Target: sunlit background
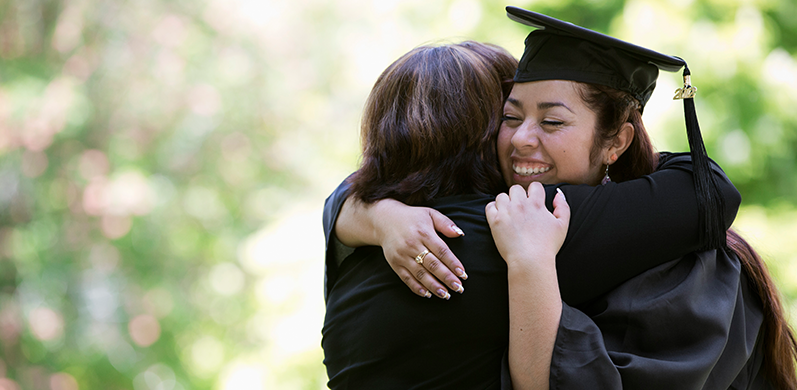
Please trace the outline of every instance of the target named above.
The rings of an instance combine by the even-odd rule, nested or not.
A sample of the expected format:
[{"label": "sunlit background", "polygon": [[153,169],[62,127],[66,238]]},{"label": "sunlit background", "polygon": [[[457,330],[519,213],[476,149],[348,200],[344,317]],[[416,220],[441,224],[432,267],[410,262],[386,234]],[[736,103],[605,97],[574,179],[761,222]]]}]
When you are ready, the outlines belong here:
[{"label": "sunlit background", "polygon": [[[357,165],[359,117],[366,94],[382,69],[413,46],[440,40],[457,41],[467,38],[500,44],[519,57],[528,29],[505,18],[504,2],[468,0],[197,0],[0,0],[0,390],[154,389],[321,389],[327,383],[319,341],[324,312],[321,209],[325,196]],[[735,225],[765,256],[792,313],[797,311],[797,25],[794,0],[544,0],[515,3],[687,59],[698,91],[698,112],[710,154],[724,167],[745,198]],[[665,73],[644,117],[659,150],[686,150],[681,104],[670,100],[681,76]]]}]

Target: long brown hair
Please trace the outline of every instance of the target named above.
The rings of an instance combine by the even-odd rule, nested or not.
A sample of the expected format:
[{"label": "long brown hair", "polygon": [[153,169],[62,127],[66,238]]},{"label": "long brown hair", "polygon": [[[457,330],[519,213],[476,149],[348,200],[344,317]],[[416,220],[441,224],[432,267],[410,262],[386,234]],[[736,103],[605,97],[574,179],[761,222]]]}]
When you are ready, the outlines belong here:
[{"label": "long brown hair", "polygon": [[379,76],[366,102],[361,131],[363,150],[361,167],[350,179],[352,194],[367,203],[386,198],[393,198],[412,205],[422,203],[443,196],[472,193],[493,194],[506,188],[499,170],[495,148],[504,96],[508,92],[502,86],[503,81],[512,77],[518,62],[501,47],[469,41],[457,44],[418,47],[398,59]]},{"label": "long brown hair", "polygon": [[727,245],[741,260],[743,267],[751,281],[753,289],[762,300],[764,320],[762,326],[763,335],[764,367],[766,376],[773,384],[775,388],[792,390],[797,389],[797,377],[795,373],[795,359],[797,359],[797,341],[785,317],[778,292],[769,274],[767,267],[755,250],[733,229],[728,229],[727,234]]},{"label": "long brown hair", "polygon": [[[762,259],[752,247],[734,229],[728,229],[726,247],[737,255],[753,289],[761,299],[764,317],[761,331],[764,360],[763,368],[765,377],[778,389],[797,390],[797,377],[795,373],[797,358],[797,341],[784,313],[777,289]],[[635,134],[631,145],[608,170],[612,180],[617,182],[633,179],[653,172],[656,168],[658,157],[641,120],[640,104],[627,93],[599,85],[580,83],[582,100],[597,114],[596,134],[591,156],[594,162],[601,148],[609,143],[617,134],[622,124],[629,122],[634,126]]]}]

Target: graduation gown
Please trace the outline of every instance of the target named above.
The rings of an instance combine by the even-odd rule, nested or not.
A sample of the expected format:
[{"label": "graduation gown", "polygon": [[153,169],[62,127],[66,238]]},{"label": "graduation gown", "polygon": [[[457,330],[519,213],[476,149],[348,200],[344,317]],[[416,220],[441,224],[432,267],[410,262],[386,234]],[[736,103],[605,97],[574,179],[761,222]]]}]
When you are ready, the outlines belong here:
[{"label": "graduation gown", "polygon": [[[654,268],[630,280],[594,302],[579,309],[564,304],[551,363],[550,389],[768,389],[773,387],[763,379],[761,368],[763,353],[759,338],[762,316],[761,302],[750,287],[736,255],[721,249],[692,253]],[[503,376],[504,388],[511,389],[507,367],[504,361]]]},{"label": "graduation gown", "polygon": [[[620,288],[646,278],[667,280],[678,286],[685,280],[656,267],[686,263],[680,256],[691,254],[702,246],[688,154],[663,154],[657,172],[639,179],[597,187],[561,185],[571,207],[570,231],[557,257],[557,270],[564,306],[551,369],[552,384],[560,388],[581,388],[600,379],[609,386],[623,386],[626,377],[642,378],[646,385],[660,376],[667,378],[669,365],[638,364],[649,357],[631,348],[646,348],[665,353],[682,371],[669,371],[669,375],[680,375],[694,387],[702,386],[712,372],[738,373],[740,367],[725,362],[755,361],[755,348],[728,348],[735,359],[705,356],[712,353],[722,355],[726,348],[677,348],[689,342],[672,343],[671,337],[648,335],[661,329],[653,327],[614,326],[620,312],[628,325],[646,317],[656,324],[668,323],[638,309],[645,292]],[[331,232],[347,191],[345,183],[327,199],[324,216],[327,250],[325,292],[327,307],[322,343],[331,388],[445,388],[459,386],[467,388],[496,388],[509,386],[505,365],[501,366],[508,340],[508,308],[505,265],[494,246],[484,214],[484,206],[494,197],[474,195],[444,198],[429,204],[452,218],[466,233],[466,237],[445,241],[469,271],[465,295],[455,294],[448,302],[435,298],[428,300],[413,295],[387,265],[380,248],[364,247],[342,257]],[[722,301],[736,313],[736,301],[756,300],[747,290],[732,296],[715,290],[657,289],[647,280],[652,297],[671,291],[689,299],[692,294],[702,294],[704,303]],[[730,226],[740,203],[739,194],[721,170],[713,166],[726,204],[725,219]],[[757,335],[756,306],[746,305],[739,315],[706,316],[737,331],[750,314],[750,329]],[[702,330],[695,330],[689,340],[732,344],[750,340],[746,326],[743,337],[727,331],[724,337],[702,337]],[[671,312],[689,312],[690,305],[666,305]],[[640,340],[650,336],[651,343],[639,344],[627,335],[638,332]],[[557,186],[547,186],[549,209]],[[703,280],[713,280],[714,273],[701,267]],[[631,370],[625,369],[623,357],[634,356]],[[677,328],[661,325],[679,340]],[[587,382],[568,381],[583,376]],[[728,264],[739,261],[725,255]],[[682,353],[663,352],[673,347]],[[629,343],[612,342],[614,336]],[[696,365],[695,360],[714,363]],[[737,286],[743,280],[737,271]],[[627,382],[632,389],[638,382]]]}]

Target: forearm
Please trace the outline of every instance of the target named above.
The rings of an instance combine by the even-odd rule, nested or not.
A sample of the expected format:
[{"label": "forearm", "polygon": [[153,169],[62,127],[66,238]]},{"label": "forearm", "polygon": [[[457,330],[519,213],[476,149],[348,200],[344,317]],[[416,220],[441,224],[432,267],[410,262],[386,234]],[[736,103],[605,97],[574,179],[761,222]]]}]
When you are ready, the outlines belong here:
[{"label": "forearm", "polygon": [[377,231],[377,227],[373,222],[369,214],[378,203],[371,204],[367,204],[356,198],[349,196],[344,203],[339,214],[334,227],[335,234],[344,245],[351,247],[357,247],[369,245],[380,245]]},{"label": "forearm", "polygon": [[553,258],[548,261],[540,262],[538,258],[534,263],[525,262],[523,266],[509,266],[508,271],[510,325],[508,359],[513,386],[517,389],[548,389],[550,372],[551,359],[561,316],[562,306]]}]

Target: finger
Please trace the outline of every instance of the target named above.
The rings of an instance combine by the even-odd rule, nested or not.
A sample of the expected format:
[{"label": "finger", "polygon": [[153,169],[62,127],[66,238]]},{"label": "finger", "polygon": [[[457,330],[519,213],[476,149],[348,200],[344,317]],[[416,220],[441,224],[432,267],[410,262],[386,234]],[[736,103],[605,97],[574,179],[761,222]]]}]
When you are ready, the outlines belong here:
[{"label": "finger", "polygon": [[554,197],[553,204],[554,207],[553,214],[557,219],[564,220],[569,222],[570,216],[570,208],[565,196],[561,189],[557,188],[557,195]]},{"label": "finger", "polygon": [[431,235],[424,235],[422,243],[423,247],[429,250],[434,256],[436,261],[438,259],[445,265],[446,269],[439,271],[440,280],[451,286],[455,282],[459,282],[458,277],[464,280],[468,277],[465,268],[462,264],[449,248],[445,242],[437,234]]},{"label": "finger", "polygon": [[532,182],[528,188],[528,198],[534,201],[535,204],[542,205],[544,207],[546,196],[544,188],[542,184],[538,182]]},{"label": "finger", "polygon": [[431,294],[446,300],[450,299],[450,294],[447,288],[441,283],[425,268],[420,264],[411,265],[410,271],[415,279],[421,283]]},{"label": "finger", "polygon": [[452,273],[448,266],[438,259],[433,253],[429,253],[423,260],[422,266],[434,276],[437,280],[446,284],[450,289],[459,293],[463,293],[465,291],[461,281]]},{"label": "finger", "polygon": [[445,236],[450,238],[454,238],[464,236],[464,232],[450,219],[446,216],[438,211],[430,208],[430,215],[432,218],[435,230],[441,233]]},{"label": "finger", "polygon": [[511,200],[515,200],[524,199],[528,197],[525,190],[522,186],[516,184],[509,188],[509,197]]},{"label": "finger", "polygon": [[427,288],[426,288],[420,283],[418,281],[410,271],[403,267],[394,268],[394,270],[400,278],[410,289],[413,292],[421,297],[430,298],[432,295]]},{"label": "finger", "polygon": [[506,193],[499,193],[496,197],[495,201],[494,201],[496,209],[500,210],[508,204],[510,200],[509,195]]},{"label": "finger", "polygon": [[498,211],[496,207],[496,202],[492,201],[485,206],[485,214],[488,221],[488,223],[492,224],[496,216]]}]

